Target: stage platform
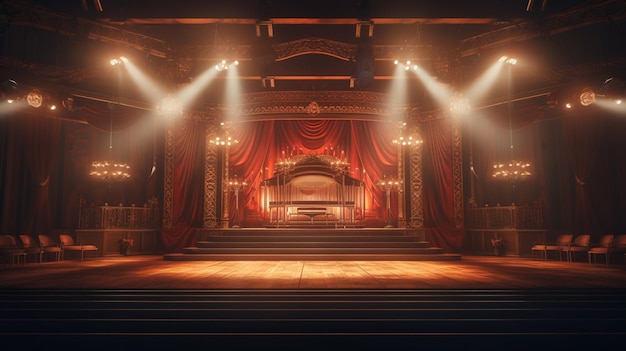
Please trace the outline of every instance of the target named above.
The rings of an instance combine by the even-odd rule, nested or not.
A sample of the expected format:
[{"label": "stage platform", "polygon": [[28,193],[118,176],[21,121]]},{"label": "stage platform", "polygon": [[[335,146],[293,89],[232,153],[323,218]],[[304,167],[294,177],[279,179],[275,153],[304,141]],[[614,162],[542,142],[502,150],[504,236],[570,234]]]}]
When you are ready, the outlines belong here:
[{"label": "stage platform", "polygon": [[437,261],[461,260],[461,254],[447,253],[441,248],[432,246],[430,242],[423,239],[415,229],[395,228],[285,228],[269,228],[239,228],[215,229],[203,231],[195,246],[183,248],[183,252],[163,255],[165,260],[179,261],[226,260],[342,260],[362,261],[385,260],[420,261],[420,260]]}]

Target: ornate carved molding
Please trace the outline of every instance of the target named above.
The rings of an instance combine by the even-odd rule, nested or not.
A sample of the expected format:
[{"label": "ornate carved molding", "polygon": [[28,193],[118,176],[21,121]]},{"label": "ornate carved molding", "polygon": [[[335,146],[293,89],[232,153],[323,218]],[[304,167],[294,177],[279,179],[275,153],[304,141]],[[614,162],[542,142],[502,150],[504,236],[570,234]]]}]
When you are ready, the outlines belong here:
[{"label": "ornate carved molding", "polygon": [[356,61],[357,44],[349,44],[337,41],[319,38],[305,38],[298,40],[292,41],[273,45],[272,47],[275,53],[275,61],[283,61],[297,56],[311,54],[322,54],[331,56],[346,61]]},{"label": "ornate carved molding", "polygon": [[173,127],[172,123],[168,123],[165,133],[164,177],[163,223],[163,228],[167,230],[171,229],[173,225],[173,194],[174,172],[174,146]]},{"label": "ornate carved molding", "polygon": [[375,119],[377,117],[389,117],[395,108],[388,103],[388,94],[359,91],[277,91],[248,94],[243,97],[244,102],[237,115],[245,119],[293,117],[328,116],[346,115],[352,117],[360,115]]},{"label": "ornate carved molding", "polygon": [[422,171],[422,147],[414,147],[410,149],[409,158],[409,177],[410,209],[411,212],[409,226],[413,228],[424,228],[423,178]]},{"label": "ornate carved molding", "polygon": [[461,125],[459,119],[453,119],[453,164],[453,181],[454,191],[453,195],[454,199],[454,220],[456,228],[460,229],[464,227],[464,213],[463,190],[463,173],[462,146]]},{"label": "ornate carved molding", "polygon": [[217,199],[219,193],[218,172],[218,162],[217,147],[209,141],[216,132],[216,126],[212,124],[207,124],[205,136],[205,165],[204,169],[205,173],[204,182],[204,200],[203,223],[203,228],[216,228],[218,224],[217,207],[218,206]]}]

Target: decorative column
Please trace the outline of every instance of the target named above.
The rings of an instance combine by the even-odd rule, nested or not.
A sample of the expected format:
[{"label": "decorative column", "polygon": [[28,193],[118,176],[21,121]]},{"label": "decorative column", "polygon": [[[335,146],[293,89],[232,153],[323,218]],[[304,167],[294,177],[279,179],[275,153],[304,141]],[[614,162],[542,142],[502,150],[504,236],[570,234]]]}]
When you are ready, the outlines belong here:
[{"label": "decorative column", "polygon": [[228,181],[227,187],[228,191],[233,191],[235,195],[235,204],[236,208],[235,213],[233,219],[232,228],[240,228],[239,209],[239,191],[248,184],[244,181],[239,182],[236,175],[234,179]]},{"label": "decorative column", "polygon": [[[398,178],[403,185],[408,184],[411,185],[411,182],[406,182],[405,179],[406,170],[405,161],[406,156],[405,149],[409,151],[409,156],[412,156],[413,151],[419,148],[423,141],[417,129],[410,133],[402,132],[401,136],[393,140],[393,143],[398,145]],[[408,190],[409,195],[413,194],[413,190],[410,186],[407,190],[404,186],[398,190],[398,227],[407,227],[406,210],[406,204],[405,191]],[[406,123],[402,123],[402,129],[406,129]],[[409,161],[409,167],[412,167],[411,159]],[[409,222],[409,227],[413,224]],[[411,210],[413,210],[413,206],[411,206]]]},{"label": "decorative column", "polygon": [[395,226],[392,224],[391,213],[391,203],[390,199],[391,191],[397,191],[401,188],[402,184],[398,179],[394,178],[383,178],[377,183],[381,189],[385,192],[386,199],[386,203],[385,228],[391,228]]}]

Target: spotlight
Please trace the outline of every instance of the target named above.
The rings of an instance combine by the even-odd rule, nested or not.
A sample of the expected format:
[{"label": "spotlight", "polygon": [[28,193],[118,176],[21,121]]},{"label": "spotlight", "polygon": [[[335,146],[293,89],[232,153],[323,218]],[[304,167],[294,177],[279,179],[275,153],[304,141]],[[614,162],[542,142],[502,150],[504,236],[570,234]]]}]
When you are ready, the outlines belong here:
[{"label": "spotlight", "polygon": [[220,71],[227,70],[231,67],[233,66],[237,66],[239,64],[238,60],[235,60],[233,61],[229,64],[227,60],[223,59],[221,62],[215,65],[216,70]]},{"label": "spotlight", "polygon": [[16,81],[11,79],[6,79],[8,80],[3,81],[0,87],[0,97],[4,100],[5,98],[7,102],[10,103],[14,102],[17,98],[16,94],[17,92],[18,86]]},{"label": "spotlight", "polygon": [[506,56],[501,56],[498,61],[498,62],[502,62],[507,63],[513,65],[515,65],[517,63],[517,59],[508,57]]},{"label": "spotlight", "polygon": [[57,108],[55,104],[53,104],[49,106],[49,109],[53,111],[57,109],[55,108]]},{"label": "spotlight", "polygon": [[587,87],[582,90],[582,91],[579,97],[580,103],[580,104],[584,106],[588,106],[592,104],[596,101],[596,94],[591,88]]},{"label": "spotlight", "polygon": [[123,63],[128,62],[128,60],[126,57],[122,56],[121,57],[112,59],[110,60],[110,64],[113,66],[119,65]]},{"label": "spotlight", "polygon": [[28,94],[26,98],[28,105],[33,106],[31,107],[37,108],[41,107],[43,103],[43,97],[40,91],[36,89],[35,89],[28,93]]}]

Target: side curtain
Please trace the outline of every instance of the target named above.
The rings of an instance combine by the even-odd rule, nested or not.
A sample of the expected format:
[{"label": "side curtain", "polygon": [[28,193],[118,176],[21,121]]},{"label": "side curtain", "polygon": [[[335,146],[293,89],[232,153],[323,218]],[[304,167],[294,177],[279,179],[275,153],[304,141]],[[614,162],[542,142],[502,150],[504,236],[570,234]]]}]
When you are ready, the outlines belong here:
[{"label": "side curtain", "polygon": [[50,189],[52,172],[53,168],[59,166],[57,160],[62,147],[59,141],[61,122],[56,119],[28,115],[23,117],[21,121],[29,132],[23,134],[24,146],[24,155],[29,171],[28,183],[31,191],[30,195],[31,201],[24,224],[24,232],[28,234],[51,233],[52,229]]},{"label": "side curtain", "polygon": [[423,151],[424,213],[426,230],[433,245],[443,248],[446,252],[459,252],[463,250],[464,230],[456,228],[454,221],[455,216],[454,207],[454,186],[453,163],[454,149],[453,142],[454,132],[450,121],[446,119],[438,119],[423,124],[422,129],[425,141],[422,145]]},{"label": "side curtain", "polygon": [[174,136],[173,155],[174,168],[173,189],[172,230],[162,230],[163,244],[166,252],[180,252],[185,247],[195,245],[199,232],[202,226],[203,206],[204,172],[205,124],[191,120],[182,120],[173,127]]}]

